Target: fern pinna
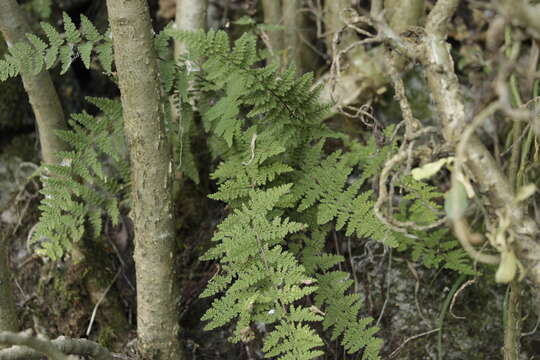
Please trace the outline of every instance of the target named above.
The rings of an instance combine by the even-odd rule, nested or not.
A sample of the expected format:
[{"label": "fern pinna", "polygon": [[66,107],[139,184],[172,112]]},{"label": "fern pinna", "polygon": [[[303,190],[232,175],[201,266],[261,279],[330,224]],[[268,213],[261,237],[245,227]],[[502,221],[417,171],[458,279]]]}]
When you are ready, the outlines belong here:
[{"label": "fern pinna", "polygon": [[[333,266],[342,261],[341,257],[324,253],[323,249],[328,227],[311,219],[318,209],[301,201],[310,196],[310,187],[303,180],[324,156],[323,146],[327,138],[339,136],[322,124],[329,108],[318,101],[318,89],[312,89],[312,77],[309,73],[297,79],[294,67],[281,72],[276,64],[258,68],[255,64],[261,60],[256,49],[256,40],[251,34],[244,34],[232,47],[225,32],[182,32],[170,29],[171,36],[188,44],[191,56],[187,61],[200,70],[193,74],[203,95],[200,106],[206,129],[220,139],[214,140],[214,152],[219,153],[223,161],[212,175],[219,183],[219,190],[210,197],[229,203],[234,210],[219,227],[213,239],[217,244],[203,258],[220,260],[221,270],[210,282],[203,296],[219,295],[203,318],[209,321],[207,328],[211,329],[235,321],[236,325],[232,341],[248,341],[254,337],[254,324],[264,324],[269,333],[264,336],[264,351],[267,358],[294,359],[312,359],[322,354],[322,339],[316,330],[320,321],[324,328],[331,328],[334,339],[340,337],[342,344],[349,353],[363,352],[363,359],[378,359],[382,341],[373,336],[377,330],[369,317],[360,318],[361,300],[358,294],[350,294],[351,281],[346,273],[332,271]],[[315,302],[312,306],[305,305],[307,296],[312,296]]]}]

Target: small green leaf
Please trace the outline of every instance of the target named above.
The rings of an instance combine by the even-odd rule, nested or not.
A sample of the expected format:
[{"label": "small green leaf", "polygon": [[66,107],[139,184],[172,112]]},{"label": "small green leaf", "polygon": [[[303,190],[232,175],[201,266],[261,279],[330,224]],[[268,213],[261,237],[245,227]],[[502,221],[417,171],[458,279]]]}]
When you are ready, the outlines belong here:
[{"label": "small green leaf", "polygon": [[30,41],[30,42],[40,54],[48,47],[46,43],[41,39],[37,36],[33,34],[26,34],[27,39]]},{"label": "small green leaf", "polygon": [[75,44],[81,41],[81,37],[80,34],[75,25],[71,19],[65,11],[63,14],[64,27],[66,34],[67,39],[69,43],[74,44]]},{"label": "small green leaf", "polygon": [[98,58],[104,70],[108,75],[112,72],[113,52],[112,45],[109,43],[105,43],[97,46],[96,45],[96,50],[98,54]]},{"label": "small green leaf", "polygon": [[46,68],[47,70],[53,67],[57,59],[59,51],[59,48],[55,46],[51,46],[46,52],[45,58],[45,62]]},{"label": "small green leaf", "polygon": [[41,22],[41,26],[45,33],[48,39],[51,46],[52,47],[59,47],[64,43],[64,39],[63,39],[61,34],[51,25],[45,22]]},{"label": "small green leaf", "polygon": [[62,64],[62,68],[60,73],[61,75],[65,74],[68,70],[73,60],[73,48],[69,45],[65,45],[60,48],[60,60]]},{"label": "small green leaf", "polygon": [[98,31],[95,27],[87,17],[83,15],[82,14],[80,18],[81,20],[81,32],[85,38],[89,41],[94,43],[100,40],[101,36]]},{"label": "small green leaf", "polygon": [[81,56],[81,58],[86,68],[89,69],[91,64],[91,54],[93,46],[93,42],[87,42],[83,43],[78,46],[78,50]]}]

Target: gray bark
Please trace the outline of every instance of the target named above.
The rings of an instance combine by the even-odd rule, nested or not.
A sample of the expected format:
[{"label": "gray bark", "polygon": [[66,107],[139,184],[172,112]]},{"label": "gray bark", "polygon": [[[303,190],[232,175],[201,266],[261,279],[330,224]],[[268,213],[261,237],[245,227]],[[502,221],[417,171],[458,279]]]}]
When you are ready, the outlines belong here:
[{"label": "gray bark", "polygon": [[[175,25],[177,29],[193,31],[200,29],[207,29],[207,16],[208,0],[177,0]],[[175,44],[175,55],[176,59],[180,55],[185,52],[185,46],[177,41]]]},{"label": "gray bark", "polygon": [[398,34],[404,31],[411,26],[417,26],[422,23],[425,13],[425,0],[384,0],[384,6],[385,16],[391,28]]},{"label": "gray bark", "polygon": [[306,43],[309,39],[308,33],[304,30],[305,26],[305,14],[301,12],[302,4],[302,0],[284,0],[282,5],[285,30],[284,31],[284,44],[288,63],[293,63],[296,65],[297,71],[300,74],[304,73],[309,68],[308,57],[310,54],[310,50]]},{"label": "gray bark", "polygon": [[[268,25],[272,25],[276,26],[281,24],[283,17],[281,1],[275,0],[264,0],[262,1],[264,16],[264,23]],[[283,50],[284,45],[283,30],[273,30],[267,32],[268,38],[268,43],[270,50],[274,55],[275,58],[277,58],[277,53]]]},{"label": "gray bark", "polygon": [[163,106],[160,101],[160,87],[156,56],[153,44],[153,34],[147,1],[142,0],[108,0],[107,4],[113,39],[113,43],[124,115],[124,126],[130,153],[132,168],[132,209],[135,231],[135,256],[137,286],[138,346],[142,359],[182,359],[179,332],[177,304],[179,300],[178,280],[174,271],[175,239],[173,216],[172,185],[172,168],[170,148],[164,128],[163,113]]}]

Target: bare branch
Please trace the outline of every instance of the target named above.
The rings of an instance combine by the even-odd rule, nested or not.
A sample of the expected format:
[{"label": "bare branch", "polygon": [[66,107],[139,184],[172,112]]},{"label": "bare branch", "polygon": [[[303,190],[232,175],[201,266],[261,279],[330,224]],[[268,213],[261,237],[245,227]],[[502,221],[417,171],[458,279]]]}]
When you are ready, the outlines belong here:
[{"label": "bare branch", "polygon": [[73,339],[62,336],[54,340],[45,339],[40,337],[32,336],[29,331],[19,333],[7,332],[0,332],[0,343],[13,346],[6,349],[0,350],[0,360],[25,360],[42,359],[44,355],[54,360],[70,360],[69,355],[87,356],[97,360],[112,360],[113,358],[110,352],[100,345],[92,341],[85,339]]},{"label": "bare branch", "polygon": [[450,19],[452,17],[456,10],[460,0],[439,0],[429,14],[427,19],[426,28],[426,32],[431,35],[446,38],[447,31],[447,27]]},{"label": "bare branch", "polygon": [[[425,54],[421,59],[426,69],[429,88],[438,110],[445,139],[450,145],[458,143],[466,126],[466,119],[463,102],[449,47],[445,40],[448,23],[457,7],[459,0],[440,0],[429,15],[426,30],[427,34],[424,42]],[[540,286],[540,246],[536,240],[538,233],[538,226],[514,200],[514,193],[510,183],[490,153],[478,138],[472,132],[466,147],[466,163],[479,187],[481,192],[487,194],[494,211],[505,209],[512,222],[512,229],[516,233],[515,246],[520,260],[528,265],[529,275],[535,284]]]}]

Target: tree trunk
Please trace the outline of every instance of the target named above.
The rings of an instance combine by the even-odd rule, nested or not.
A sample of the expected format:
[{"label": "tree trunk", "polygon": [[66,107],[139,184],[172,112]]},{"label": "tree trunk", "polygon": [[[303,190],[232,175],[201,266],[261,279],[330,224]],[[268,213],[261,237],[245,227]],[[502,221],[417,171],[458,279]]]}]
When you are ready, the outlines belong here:
[{"label": "tree trunk", "polygon": [[138,345],[142,359],[182,359],[179,331],[177,305],[180,297],[174,267],[175,245],[172,193],[172,168],[170,148],[164,128],[163,113],[163,106],[160,101],[160,87],[156,56],[153,44],[153,34],[147,1],[141,0],[108,0],[107,4],[113,39],[115,56],[124,115],[124,126],[130,153],[132,169],[132,210],[135,229],[135,257],[137,281],[137,299]]},{"label": "tree trunk", "polygon": [[[57,152],[66,149],[66,145],[54,134],[55,130],[66,129],[66,124],[62,107],[51,79],[48,73],[44,71],[37,75],[25,74],[21,74],[24,86],[27,93],[35,115],[38,129],[41,146],[42,156],[45,163],[52,164],[58,162]],[[24,14],[15,0],[2,0],[0,3],[0,29],[9,47],[18,42],[27,41],[25,35],[31,31]]]},{"label": "tree trunk", "polygon": [[285,30],[284,31],[284,42],[286,53],[286,59],[287,63],[294,63],[299,74],[306,72],[313,64],[313,57],[307,43],[309,40],[309,36],[307,31],[305,31],[306,24],[305,13],[301,11],[302,9],[302,0],[284,0],[282,4]]},{"label": "tree trunk", "polygon": [[[177,0],[176,11],[175,25],[177,29],[193,31],[200,29],[206,29],[207,25],[207,16],[208,0]],[[184,53],[185,51],[185,46],[176,40],[175,45],[175,58]]]},{"label": "tree trunk", "polygon": [[[270,25],[277,26],[281,24],[283,17],[281,2],[274,0],[264,0],[262,1],[264,16],[264,24]],[[268,38],[268,46],[275,59],[279,59],[278,53],[282,51],[284,46],[283,44],[284,40],[282,30],[272,30],[267,32]]]}]

